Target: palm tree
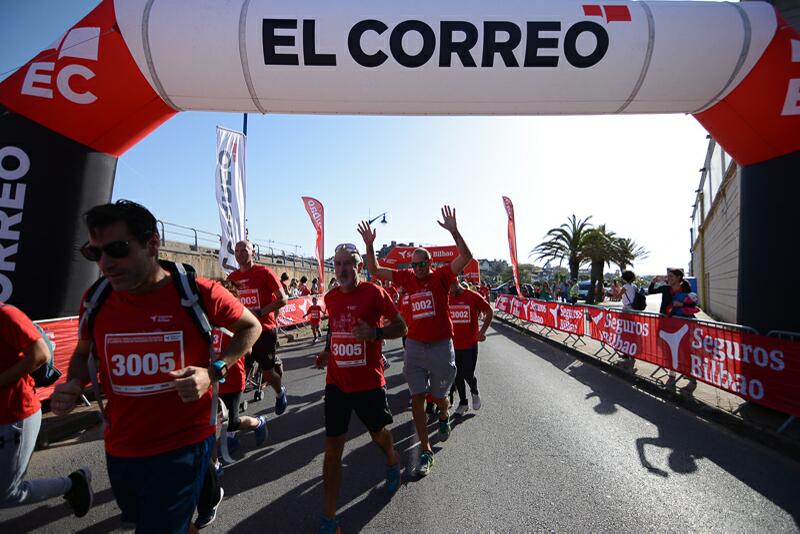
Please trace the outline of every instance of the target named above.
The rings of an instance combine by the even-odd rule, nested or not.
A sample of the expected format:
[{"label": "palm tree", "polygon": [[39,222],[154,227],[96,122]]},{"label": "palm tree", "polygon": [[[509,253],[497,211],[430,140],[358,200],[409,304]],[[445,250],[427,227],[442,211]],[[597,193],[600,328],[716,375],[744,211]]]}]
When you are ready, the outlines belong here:
[{"label": "palm tree", "polygon": [[547,239],[530,251],[529,256],[536,255],[538,259],[550,259],[567,260],[571,279],[577,279],[580,266],[585,260],[582,250],[582,242],[586,233],[593,226],[588,222],[591,216],[581,220],[573,214],[568,221],[556,228],[550,229],[545,235]]},{"label": "palm tree", "polygon": [[643,259],[649,256],[649,251],[644,247],[639,245],[633,240],[629,238],[619,238],[614,239],[615,243],[616,253],[612,260],[619,268],[620,272],[624,271],[628,266],[633,264],[638,259]]},{"label": "palm tree", "polygon": [[595,289],[598,281],[603,285],[604,266],[614,261],[617,250],[615,233],[611,231],[607,231],[604,223],[596,228],[588,230],[584,236],[582,243],[582,254],[591,262],[591,285],[587,297],[587,303],[592,305],[595,301]]}]

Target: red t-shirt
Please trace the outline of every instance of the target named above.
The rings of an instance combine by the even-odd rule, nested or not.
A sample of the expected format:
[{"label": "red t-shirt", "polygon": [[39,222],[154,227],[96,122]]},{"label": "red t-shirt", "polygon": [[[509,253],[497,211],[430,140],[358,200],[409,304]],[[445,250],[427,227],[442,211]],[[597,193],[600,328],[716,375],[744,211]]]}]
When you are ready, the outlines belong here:
[{"label": "red t-shirt", "polygon": [[479,291],[481,296],[485,299],[489,299],[488,298],[490,294],[490,289],[486,286],[481,286]]},{"label": "red t-shirt", "polygon": [[322,315],[322,308],[318,305],[311,305],[307,310],[307,316],[308,314],[310,324],[315,325],[319,325]]},{"label": "red t-shirt", "polygon": [[329,321],[329,327],[331,335],[331,352],[325,384],[334,384],[346,393],[370,390],[382,387],[385,383],[381,353],[382,344],[380,340],[368,342],[355,340],[350,331],[358,324],[359,318],[371,326],[378,327],[381,317],[394,318],[399,314],[389,295],[381,288],[371,283],[361,282],[349,293],[342,292],[338,287],[328,292],[324,298]]},{"label": "red t-shirt", "polygon": [[449,312],[448,297],[450,285],[456,278],[448,264],[434,270],[430,276],[424,280],[419,280],[410,269],[393,271],[393,281],[396,285],[404,287],[409,297],[410,305],[408,325],[408,338],[419,342],[429,342],[451,338],[453,333],[453,328]]},{"label": "red t-shirt", "polygon": [[300,296],[307,296],[311,294],[310,290],[306,284],[301,283],[298,287],[299,292]]},{"label": "red t-shirt", "polygon": [[464,290],[461,295],[457,296],[450,295],[449,299],[450,309],[450,313],[453,325],[453,341],[455,349],[467,349],[477,344],[479,328],[478,323],[478,317],[481,313],[486,312],[491,308],[487,301],[479,294],[471,290]]},{"label": "red t-shirt", "polygon": [[[22,352],[42,336],[29,318],[20,310],[10,305],[0,303],[0,372],[4,372],[24,358]],[[27,418],[40,410],[41,406],[39,401],[34,392],[34,381],[30,375],[25,375],[16,381],[0,387],[0,424],[11,424]]]},{"label": "red t-shirt", "polygon": [[[201,441],[214,433],[215,429],[210,423],[211,407],[211,390],[197,401],[184,403],[175,390],[173,380],[166,372],[190,366],[208,367],[210,358],[208,344],[186,309],[180,305],[180,297],[172,281],[146,295],[112,291],[96,315],[93,328],[94,351],[99,360],[100,377],[107,400],[105,438],[106,451],[113,456],[128,457],[144,457],[174,450]],[[197,286],[211,324],[223,327],[229,326],[240,318],[244,309],[241,303],[220,284],[198,277]]]},{"label": "red t-shirt", "polygon": [[[262,265],[254,264],[252,268],[245,272],[238,270],[232,272],[227,279],[235,282],[243,305],[251,310],[256,310],[267,306],[276,300],[275,294],[282,286],[278,278],[272,270]],[[274,312],[257,316],[263,327],[269,330],[276,328],[277,324]]]},{"label": "red t-shirt", "polygon": [[[245,357],[240,357],[233,366],[229,367],[224,382],[219,384],[218,394],[227,394],[243,392],[245,388]],[[213,331],[215,352],[219,354],[227,348],[232,338],[232,333],[225,329],[215,328]]]}]

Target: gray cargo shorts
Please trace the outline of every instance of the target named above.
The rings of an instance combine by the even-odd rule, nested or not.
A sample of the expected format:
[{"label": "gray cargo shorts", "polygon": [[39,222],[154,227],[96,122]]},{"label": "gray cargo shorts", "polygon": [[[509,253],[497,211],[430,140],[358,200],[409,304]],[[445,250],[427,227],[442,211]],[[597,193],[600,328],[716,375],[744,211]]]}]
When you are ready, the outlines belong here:
[{"label": "gray cargo shorts", "polygon": [[428,343],[406,339],[403,373],[412,396],[430,392],[435,399],[441,399],[447,396],[456,376],[455,354],[451,338]]}]

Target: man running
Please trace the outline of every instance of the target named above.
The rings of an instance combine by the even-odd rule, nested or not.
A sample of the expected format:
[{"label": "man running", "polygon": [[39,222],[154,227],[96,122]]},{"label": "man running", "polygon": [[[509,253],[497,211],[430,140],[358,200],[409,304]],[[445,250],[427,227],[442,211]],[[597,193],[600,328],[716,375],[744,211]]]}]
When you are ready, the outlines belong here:
[{"label": "man running", "polygon": [[312,297],[312,305],[309,307],[304,315],[304,318],[310,316],[309,323],[311,327],[313,335],[313,339],[312,343],[316,343],[317,340],[321,335],[319,327],[322,315],[322,308],[318,304],[318,300],[316,297]]},{"label": "man running", "polygon": [[411,269],[398,270],[378,267],[373,246],[377,233],[365,222],[360,223],[358,230],[365,242],[369,270],[373,277],[389,281],[405,289],[409,297],[411,317],[408,328],[404,359],[404,373],[412,398],[412,412],[421,447],[420,463],[418,474],[423,477],[429,473],[434,463],[433,454],[429,439],[424,404],[426,392],[430,392],[439,408],[439,436],[442,441],[449,439],[450,431],[448,394],[456,374],[455,357],[452,340],[453,328],[450,316],[448,300],[450,285],[471,259],[472,255],[457,228],[455,210],[445,205],[441,211],[443,220],[439,225],[451,233],[460,254],[448,265],[432,269],[430,252],[423,248],[418,248],[412,254]]},{"label": "man running", "polygon": [[[316,367],[321,368],[328,364],[325,392],[325,419],[326,435],[323,477],[325,494],[324,513],[320,529],[320,533],[337,532],[338,522],[335,517],[341,480],[341,460],[351,414],[353,410],[367,428],[373,441],[382,449],[387,461],[386,488],[389,494],[396,492],[400,483],[399,456],[395,450],[392,435],[385,426],[393,422],[386,395],[386,384],[381,361],[381,340],[401,337],[408,330],[390,297],[382,288],[368,282],[361,282],[358,274],[363,268],[363,260],[354,244],[342,244],[335,248],[334,267],[339,286],[326,294],[324,298],[329,320],[329,327],[325,350],[317,356]],[[383,329],[379,325],[384,316],[389,322]]]},{"label": "man running", "polygon": [[134,522],[138,532],[186,532],[194,511],[216,432],[212,421],[212,382],[223,380],[229,367],[250,349],[260,333],[259,321],[221,285],[199,277],[195,281],[208,321],[233,332],[233,340],[211,366],[209,344],[182,301],[174,276],[158,260],[160,241],[154,216],[143,206],[123,199],[114,204],[96,206],[85,214],[90,240],[80,249],[85,258],[96,263],[112,289],[102,305],[90,313],[92,320],[80,330],[78,343],[70,362],[66,383],[56,386],[50,405],[56,416],[71,412],[84,387],[90,382],[90,357],[99,359],[99,376],[107,401],[104,437],[108,472],[113,494],[121,510],[123,522]]},{"label": "man running", "polygon": [[275,414],[280,415],[284,413],[288,404],[285,387],[282,386],[283,369],[282,362],[276,354],[277,342],[277,313],[287,302],[287,297],[277,276],[270,268],[255,263],[252,244],[246,240],[237,243],[235,247],[235,257],[240,268],[227,277],[236,284],[240,294],[240,300],[259,320],[262,326],[262,333],[252,350],[252,359],[259,364],[262,374],[262,379],[268,382],[276,393]]},{"label": "man running", "polygon": [[[77,517],[84,517],[92,506],[91,471],[87,468],[80,468],[67,476],[24,480],[41,425],[42,415],[41,406],[34,389],[34,381],[31,374],[53,357],[39,330],[22,311],[13,306],[0,302],[0,407],[0,507],[22,506],[59,496],[64,497]],[[8,533],[13,529],[9,524]]]},{"label": "man running", "polygon": [[[478,351],[478,342],[486,341],[486,333],[493,318],[492,308],[480,294],[466,287],[466,283],[453,282],[452,286],[449,301],[454,334],[453,339],[457,371],[454,387],[458,392],[460,402],[455,411],[455,415],[463,415],[468,410],[469,406],[466,396],[465,381],[469,385],[472,399],[472,406],[475,411],[479,410],[481,406],[481,400],[478,390],[475,374]],[[479,331],[478,324],[479,315],[483,317],[482,324]],[[450,396],[452,402],[453,389],[451,388]]]}]

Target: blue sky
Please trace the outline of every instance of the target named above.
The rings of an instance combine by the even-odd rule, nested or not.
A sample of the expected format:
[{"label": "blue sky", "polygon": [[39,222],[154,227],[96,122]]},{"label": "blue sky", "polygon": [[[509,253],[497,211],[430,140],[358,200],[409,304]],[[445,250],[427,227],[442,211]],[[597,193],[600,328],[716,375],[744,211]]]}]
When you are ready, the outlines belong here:
[{"label": "blue sky", "polygon": [[[651,256],[635,266],[640,274],[662,272],[667,265],[686,265],[689,258],[689,218],[707,145],[706,132],[690,115],[530,117],[374,117],[287,115],[250,115],[248,127],[247,179],[249,235],[260,242],[270,240],[299,245],[301,254],[313,255],[314,231],[299,197],[314,196],[326,206],[326,255],[341,241],[361,243],[355,228],[359,220],[388,210],[388,225],[378,225],[378,244],[394,240],[437,245],[450,243],[450,236],[434,222],[445,202],[456,207],[461,231],[477,257],[509,259],[502,195],[510,196],[515,205],[521,262],[551,227],[558,226],[574,213],[632,239],[651,250]],[[113,198],[128,198],[145,204],[162,220],[213,232],[220,232],[213,186],[216,125],[241,130],[242,114],[187,112],[173,118],[120,158]],[[23,2],[3,0],[0,27],[0,79],[21,66],[91,10],[97,2],[73,0]]]}]

